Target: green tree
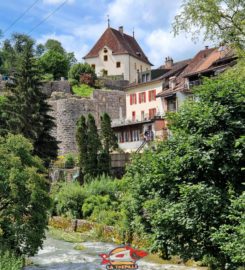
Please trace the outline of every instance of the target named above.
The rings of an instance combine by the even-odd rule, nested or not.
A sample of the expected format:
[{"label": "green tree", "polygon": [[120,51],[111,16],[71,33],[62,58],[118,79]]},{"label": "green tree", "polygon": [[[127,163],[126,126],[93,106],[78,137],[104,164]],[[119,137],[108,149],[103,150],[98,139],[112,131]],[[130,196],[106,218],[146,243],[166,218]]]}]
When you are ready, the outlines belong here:
[{"label": "green tree", "polygon": [[243,0],[210,0],[206,1],[198,0],[184,0],[180,14],[175,17],[175,21],[173,25],[174,30],[175,34],[179,34],[182,31],[192,34],[194,38],[198,37],[203,30],[204,32],[204,39],[209,40],[222,42],[224,44],[232,44],[244,49],[245,43],[245,4]]},{"label": "green tree", "polygon": [[93,115],[89,114],[88,113],[87,124],[87,137],[88,135],[87,148],[88,153],[87,160],[87,172],[88,176],[96,177],[99,173],[98,160],[99,151],[101,150],[101,144],[100,139],[98,133],[97,127]]},{"label": "green tree", "polygon": [[[44,73],[48,74],[52,74],[54,80],[59,79],[62,77],[67,77],[68,75],[68,71],[72,64],[76,63],[76,57],[75,59],[74,53],[67,53],[60,42],[56,40],[52,39],[49,39],[41,49],[43,49],[38,53],[42,53],[39,60],[40,67],[41,67]],[[40,49],[40,44],[38,48]]]},{"label": "green tree", "polygon": [[127,171],[128,187],[133,187],[129,192],[130,202],[127,207],[130,212],[130,217],[134,217],[131,226],[135,232],[151,235],[152,248],[161,252],[166,256],[179,254],[184,260],[194,258],[200,260],[207,257],[216,259],[216,269],[223,269],[226,262],[232,270],[232,257],[222,251],[222,246],[211,238],[214,230],[219,230],[220,226],[230,222],[227,217],[230,203],[230,195],[239,196],[243,189],[244,173],[242,169],[244,162],[244,142],[243,138],[245,123],[244,99],[245,91],[244,81],[245,77],[244,66],[238,65],[218,77],[204,80],[203,85],[199,86],[194,92],[198,97],[198,102],[187,102],[178,113],[173,113],[169,115],[170,128],[173,135],[169,140],[160,144],[154,152],[148,151],[141,156],[136,156]]},{"label": "green tree", "polygon": [[42,68],[44,72],[48,74],[52,74],[54,79],[56,80],[62,78],[60,77],[65,77],[67,76],[68,68],[68,63],[67,59],[65,55],[60,53],[56,51],[49,50],[42,56],[40,57],[39,61]]},{"label": "green tree", "polygon": [[102,173],[110,174],[111,161],[110,152],[115,149],[118,148],[117,138],[111,126],[111,120],[110,116],[106,113],[104,113],[101,118],[101,123],[100,138],[102,145],[102,150],[99,157],[99,165],[101,172]]},{"label": "green tree", "polygon": [[74,80],[78,83],[79,83],[80,79],[80,75],[83,73],[87,73],[92,74],[94,80],[95,78],[96,80],[96,75],[94,70],[89,64],[85,63],[77,63],[73,65],[72,65],[69,71],[68,75],[69,79]]},{"label": "green tree", "polygon": [[4,40],[3,45],[1,52],[2,60],[2,68],[1,72],[2,72],[6,75],[11,75],[13,76],[16,70],[18,63],[18,56],[22,53],[23,45],[23,44],[27,43],[30,39],[30,37],[24,34],[22,34],[16,33],[12,35],[11,39],[8,39]]},{"label": "green tree", "polygon": [[87,129],[86,118],[82,115],[79,119],[77,123],[76,134],[76,141],[78,146],[79,154],[79,169],[80,167],[79,174],[79,181],[82,185],[84,182],[84,177],[87,172],[87,168],[88,152],[87,148],[88,146],[88,140]]},{"label": "green tree", "polygon": [[79,157],[80,177],[80,181],[82,184],[85,180],[89,180],[91,177],[95,177],[100,174],[99,164],[98,159],[99,161],[99,154],[101,150],[101,144],[96,125],[94,117],[88,113],[87,122],[85,117],[83,116],[78,120],[77,127],[76,138],[78,146],[79,152]]},{"label": "green tree", "polygon": [[46,49],[47,50],[51,51],[55,51],[59,53],[64,55],[65,53],[65,51],[63,47],[62,46],[61,42],[60,42],[57,40],[52,39],[48,39],[45,44],[44,46]]},{"label": "green tree", "polygon": [[7,88],[9,92],[7,99],[2,108],[6,124],[6,129],[10,132],[16,134],[22,134],[33,142],[35,154],[44,159],[47,166],[51,158],[52,159],[56,158],[58,148],[56,139],[51,134],[52,129],[55,125],[52,117],[48,114],[51,109],[46,100],[47,97],[40,91],[40,75],[34,55],[34,41],[30,39],[25,39],[21,42],[17,42],[14,46],[19,53],[18,56],[18,64],[16,67],[16,71],[12,79],[13,83],[8,84]]},{"label": "green tree", "polygon": [[44,173],[45,171],[41,161],[38,157],[32,155],[33,147],[29,141],[20,135],[10,135],[5,138],[0,137],[0,213],[0,229],[2,233],[0,235],[0,249],[12,251],[17,255],[25,254],[26,255],[34,255],[42,245],[48,220],[47,211],[50,205],[47,182]]}]

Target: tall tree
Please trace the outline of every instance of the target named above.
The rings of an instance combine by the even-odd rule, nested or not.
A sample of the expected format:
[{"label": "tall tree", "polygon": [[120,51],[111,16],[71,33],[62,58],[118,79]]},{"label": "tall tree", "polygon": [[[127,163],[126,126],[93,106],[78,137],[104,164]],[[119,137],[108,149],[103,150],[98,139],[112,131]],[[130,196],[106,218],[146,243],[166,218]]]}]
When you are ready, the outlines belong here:
[{"label": "tall tree", "polygon": [[86,118],[82,115],[79,119],[77,123],[76,136],[76,141],[78,146],[79,154],[79,169],[80,167],[79,174],[79,180],[82,185],[84,182],[84,176],[86,175],[87,171],[87,166],[88,154],[87,149],[88,145],[88,140],[87,129]]},{"label": "tall tree", "polygon": [[245,47],[245,2],[242,0],[209,0],[205,1],[201,0],[184,0],[180,14],[175,17],[175,21],[173,25],[175,34],[177,34],[182,31],[189,33],[192,33],[194,38],[199,37],[201,32],[204,33],[204,39],[209,40],[221,42],[224,44],[232,44],[239,48],[244,49]]},{"label": "tall tree", "polygon": [[101,126],[100,137],[102,145],[102,151],[100,152],[99,159],[99,165],[101,173],[103,173],[110,174],[111,162],[110,152],[115,149],[118,148],[117,138],[111,126],[111,120],[110,116],[106,113],[104,113],[101,118]]},{"label": "tall tree", "polygon": [[99,152],[101,149],[101,144],[98,133],[97,127],[93,115],[89,114],[88,113],[87,123],[88,131],[87,136],[88,134],[88,145],[87,143],[88,155],[87,165],[88,169],[88,175],[93,176],[93,177],[98,175],[99,174],[98,167],[98,156]]},{"label": "tall tree", "polygon": [[47,113],[50,111],[50,107],[47,102],[46,97],[40,90],[40,73],[39,73],[36,60],[34,56],[34,41],[28,37],[19,42],[15,42],[14,46],[18,52],[16,70],[12,78],[12,82],[7,85],[9,92],[3,109],[6,121],[6,127],[8,131],[17,134],[22,134],[33,142],[34,146],[34,150],[36,154],[45,160],[46,165],[57,156],[57,150],[58,148],[56,139],[51,134],[51,130],[55,125],[52,117]]}]

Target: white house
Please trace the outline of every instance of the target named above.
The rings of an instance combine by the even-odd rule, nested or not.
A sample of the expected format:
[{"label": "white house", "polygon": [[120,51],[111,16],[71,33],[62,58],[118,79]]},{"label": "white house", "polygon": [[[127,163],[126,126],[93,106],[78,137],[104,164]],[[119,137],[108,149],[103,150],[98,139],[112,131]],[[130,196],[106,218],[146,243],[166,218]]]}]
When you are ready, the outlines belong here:
[{"label": "white house", "polygon": [[151,69],[152,64],[151,64],[141,48],[134,37],[124,33],[121,25],[118,30],[108,27],[90,51],[84,58],[85,62],[91,65],[95,70],[97,76],[105,76],[103,75],[113,76],[117,75],[118,76],[125,80],[127,80],[131,83],[136,82],[140,73]]}]

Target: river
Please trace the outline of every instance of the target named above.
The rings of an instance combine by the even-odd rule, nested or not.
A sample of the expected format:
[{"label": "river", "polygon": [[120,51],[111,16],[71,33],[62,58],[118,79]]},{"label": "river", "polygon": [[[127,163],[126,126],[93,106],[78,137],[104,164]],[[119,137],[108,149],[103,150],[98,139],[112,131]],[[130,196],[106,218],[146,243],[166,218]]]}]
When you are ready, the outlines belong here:
[{"label": "river", "polygon": [[[83,250],[75,250],[74,248],[75,244],[67,242],[60,240],[53,239],[49,237],[44,241],[43,247],[35,257],[29,258],[33,261],[34,265],[26,267],[25,270],[104,270],[107,268],[101,265],[101,259],[99,256],[100,253],[107,253],[115,247],[115,245],[107,243],[95,242],[85,242],[81,244],[85,247]],[[140,260],[142,261],[138,261],[139,270],[196,270],[201,268],[180,266],[178,265],[163,265],[152,263],[147,262],[144,260]]]}]

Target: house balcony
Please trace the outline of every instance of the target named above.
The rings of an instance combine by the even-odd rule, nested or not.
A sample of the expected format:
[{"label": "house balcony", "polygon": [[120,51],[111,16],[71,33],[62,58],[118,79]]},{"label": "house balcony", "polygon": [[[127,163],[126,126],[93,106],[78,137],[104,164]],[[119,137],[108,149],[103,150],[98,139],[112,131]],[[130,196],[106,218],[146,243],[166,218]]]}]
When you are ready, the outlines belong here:
[{"label": "house balcony", "polygon": [[146,114],[145,113],[144,118],[140,119],[137,118],[133,119],[114,119],[112,122],[112,127],[123,126],[132,125],[143,124],[149,122],[153,122],[155,120],[160,119],[164,119],[164,114],[157,113],[154,115]]}]

